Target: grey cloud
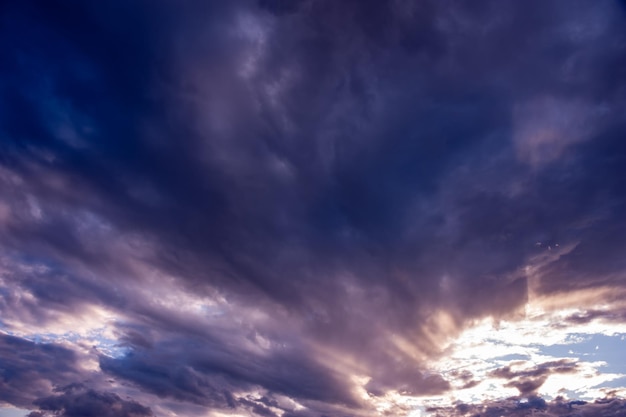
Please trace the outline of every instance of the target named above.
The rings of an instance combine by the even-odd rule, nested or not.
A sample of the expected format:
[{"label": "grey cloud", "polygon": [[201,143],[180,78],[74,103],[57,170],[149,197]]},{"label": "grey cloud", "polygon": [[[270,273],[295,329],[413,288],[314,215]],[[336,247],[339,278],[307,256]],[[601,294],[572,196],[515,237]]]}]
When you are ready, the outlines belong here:
[{"label": "grey cloud", "polygon": [[527,396],[536,394],[537,390],[544,384],[548,377],[544,375],[543,376],[523,378],[520,378],[513,381],[508,382],[503,386],[508,387],[512,387],[518,389],[521,396]]},{"label": "grey cloud", "polygon": [[371,395],[382,396],[391,389],[396,390],[404,395],[421,396],[442,394],[450,390],[450,384],[440,375],[426,375],[417,367],[404,366],[405,368],[401,370],[396,369],[383,372],[373,378],[364,387]]},{"label": "grey cloud", "polygon": [[[57,8],[36,0],[10,6],[2,33],[3,58],[0,115],[0,229],[3,251],[10,253],[0,305],[4,316],[23,321],[51,323],[56,312],[79,313],[89,304],[106,307],[127,321],[116,328],[120,344],[132,350],[125,358],[100,358],[102,370],[161,397],[230,409],[236,402],[229,391],[257,386],[301,399],[358,407],[343,373],[359,372],[370,376],[373,394],[394,388],[417,395],[441,393],[450,388],[442,376],[426,374],[427,362],[441,354],[442,342],[476,319],[505,317],[519,312],[528,299],[528,279],[523,269],[547,248],[536,241],[577,245],[573,251],[539,268],[539,293],[624,285],[624,142],[624,15],[615,3],[480,1],[474,2],[264,1],[255,2],[190,2],[177,8],[160,1],[148,9],[140,5],[68,3]],[[230,307],[219,320],[165,309],[138,290],[160,286],[149,278],[152,273],[172,276],[167,285],[198,295],[223,299]],[[558,366],[547,365],[531,374],[500,373],[527,394]],[[269,353],[252,354],[238,344],[256,331],[269,342]],[[249,305],[274,319],[262,325],[237,323]],[[357,365],[334,371],[323,361],[326,350]],[[416,349],[411,353],[392,345],[395,336]],[[266,414],[268,405],[237,403]],[[27,264],[47,266],[34,272],[21,268]]]},{"label": "grey cloud", "polygon": [[626,402],[621,399],[609,397],[591,402],[580,401],[576,400],[572,401],[559,397],[551,401],[547,401],[539,397],[531,397],[523,400],[511,399],[487,402],[480,404],[460,404],[455,407],[443,408],[433,408],[429,410],[436,417],[470,416],[478,415],[485,416],[525,416],[531,413],[549,417],[578,415],[583,416],[596,416],[600,417],[611,416],[623,416],[626,412]]},{"label": "grey cloud", "polygon": [[61,394],[38,399],[33,403],[43,411],[35,411],[30,413],[29,417],[53,416],[66,417],[84,417],[88,416],[111,417],[130,417],[153,416],[151,409],[131,400],[125,400],[121,398],[116,394],[91,390],[83,390],[72,388]]},{"label": "grey cloud", "polygon": [[[510,366],[497,369],[491,372],[492,376],[509,379],[521,376],[526,377],[541,376],[552,373],[569,373],[577,371],[577,363],[567,359],[563,359],[561,360],[541,363],[530,369],[525,369],[517,371],[513,371]],[[520,365],[520,362],[515,362],[512,364]]]},{"label": "grey cloud", "polygon": [[36,399],[48,395],[51,386],[61,386],[88,378],[88,374],[81,370],[77,362],[78,358],[77,354],[71,350],[55,344],[36,343],[17,337],[0,333],[0,401],[20,407],[29,408]]},{"label": "grey cloud", "polygon": [[[546,362],[529,369],[514,370],[509,366],[503,367],[490,372],[489,376],[510,380],[504,386],[517,388],[522,396],[531,396],[535,395],[537,391],[544,383],[550,374],[562,374],[575,373],[578,369],[578,364],[569,360],[564,359],[556,361]],[[519,366],[520,362],[515,364]]]},{"label": "grey cloud", "polygon": [[249,389],[259,387],[301,400],[312,400],[354,406],[358,403],[343,381],[333,371],[318,364],[298,351],[274,352],[265,357],[247,352],[229,345],[227,341],[217,343],[199,339],[189,339],[181,343],[181,338],[161,343],[149,351],[135,350],[123,358],[115,359],[102,356],[100,360],[101,369],[110,375],[125,379],[160,396],[220,407],[232,407],[233,396],[228,390]]},{"label": "grey cloud", "polygon": [[623,322],[626,318],[626,312],[620,310],[614,309],[610,311],[602,310],[598,310],[592,309],[580,313],[576,313],[566,317],[565,321],[569,323],[576,324],[585,324],[590,323],[595,321],[618,322]]}]

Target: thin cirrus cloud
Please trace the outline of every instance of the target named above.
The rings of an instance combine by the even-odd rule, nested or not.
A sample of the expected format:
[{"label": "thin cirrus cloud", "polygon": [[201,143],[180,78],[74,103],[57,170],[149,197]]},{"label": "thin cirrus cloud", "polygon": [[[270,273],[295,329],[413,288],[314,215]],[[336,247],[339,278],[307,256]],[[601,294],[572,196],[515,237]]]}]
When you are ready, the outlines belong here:
[{"label": "thin cirrus cloud", "polygon": [[623,412],[624,372],[614,353],[623,348],[626,241],[624,213],[626,68],[626,11],[621,2],[485,1],[478,2],[274,0],[222,2],[69,2],[57,4],[34,0],[7,4],[1,14],[0,120],[0,415],[61,416],[200,416],[255,415],[279,417],[401,415],[522,415],[526,413],[612,415]]}]

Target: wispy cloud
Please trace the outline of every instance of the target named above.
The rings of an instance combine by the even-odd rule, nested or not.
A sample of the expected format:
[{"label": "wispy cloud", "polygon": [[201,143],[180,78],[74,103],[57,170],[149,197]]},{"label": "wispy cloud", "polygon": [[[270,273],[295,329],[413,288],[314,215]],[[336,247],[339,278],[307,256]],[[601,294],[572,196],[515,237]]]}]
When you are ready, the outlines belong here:
[{"label": "wispy cloud", "polygon": [[621,406],[619,379],[625,371],[574,349],[581,340],[625,335],[624,187],[626,76],[626,12],[620,2],[487,2],[278,0],[180,3],[69,2],[55,5],[35,0],[9,4],[0,18],[0,209],[0,401],[42,415],[255,415],[287,417],[322,415],[523,413],[530,409],[557,416],[563,410],[604,414]]}]

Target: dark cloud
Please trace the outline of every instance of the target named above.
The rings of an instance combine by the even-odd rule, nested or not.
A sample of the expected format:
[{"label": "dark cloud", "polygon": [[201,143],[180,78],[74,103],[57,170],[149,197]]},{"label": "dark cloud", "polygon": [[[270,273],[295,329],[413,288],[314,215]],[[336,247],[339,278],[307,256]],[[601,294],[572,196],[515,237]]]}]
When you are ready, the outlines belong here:
[{"label": "dark cloud", "polygon": [[626,402],[621,399],[609,397],[591,402],[580,401],[576,400],[572,401],[559,397],[550,402],[538,397],[531,397],[523,400],[515,399],[510,399],[479,404],[460,404],[455,407],[435,409],[430,410],[436,417],[473,415],[496,416],[525,416],[531,413],[550,417],[578,415],[584,416],[586,415],[603,417],[608,416],[622,416],[626,411]]},{"label": "dark cloud", "polygon": [[0,402],[28,409],[36,408],[40,410],[29,413],[29,417],[58,416],[66,417],[91,416],[125,417],[152,416],[151,410],[132,400],[124,400],[116,394],[108,392],[98,392],[88,387],[98,383],[99,378],[91,372],[86,371],[81,364],[84,355],[59,345],[48,343],[38,343],[11,335],[0,334]]},{"label": "dark cloud", "polygon": [[626,312],[617,309],[609,311],[604,310],[596,310],[592,309],[581,313],[576,313],[571,315],[566,318],[566,323],[579,324],[585,324],[590,323],[595,321],[616,322],[623,322],[626,317]]},{"label": "dark cloud", "polygon": [[[0,237],[0,309],[6,329],[53,326],[69,316],[86,319],[95,307],[116,316],[114,342],[126,355],[99,355],[102,372],[169,401],[228,409],[239,406],[267,417],[280,408],[293,415],[306,411],[276,407],[234,393],[259,389],[318,407],[365,408],[354,392],[350,375],[367,375],[370,395],[381,396],[392,390],[418,396],[450,391],[449,381],[428,371],[428,362],[441,357],[444,344],[478,319],[515,317],[533,294],[546,295],[610,287],[617,301],[624,292],[624,197],[626,77],[624,11],[616,2],[500,1],[390,1],[264,0],[228,2],[110,2],[94,4],[72,1],[53,6],[44,1],[13,2],[0,15]],[[29,362],[8,352],[25,380],[76,381],[49,363],[71,363],[71,350],[34,347],[39,354]],[[574,365],[549,363],[521,373],[504,368],[493,372],[526,395],[534,393],[550,373],[568,371]],[[46,404],[114,404],[128,414],[144,407],[98,390],[56,396]],[[3,401],[23,406],[31,397],[12,387]],[[597,313],[569,317],[568,323],[593,320]],[[70,415],[70,405],[44,410]],[[476,383],[470,374],[461,378],[467,388]]]},{"label": "dark cloud", "polygon": [[[504,386],[517,388],[522,396],[531,396],[535,395],[537,391],[545,382],[550,375],[555,374],[575,374],[579,369],[578,363],[569,360],[562,359],[557,361],[545,362],[528,369],[512,370],[511,366],[496,369],[489,374],[490,376],[510,380]],[[518,367],[521,364],[517,363]]]},{"label": "dark cloud", "polygon": [[357,406],[357,401],[333,372],[323,367],[297,352],[276,352],[267,357],[254,356],[240,349],[229,348],[222,344],[215,344],[205,340],[185,340],[181,347],[179,339],[165,342],[148,351],[135,350],[124,358],[114,359],[105,356],[101,357],[100,366],[103,371],[132,382],[160,396],[169,397],[205,405],[224,407],[232,405],[233,397],[231,390],[260,386],[273,392],[278,392],[296,398]]},{"label": "dark cloud", "polygon": [[[515,371],[509,366],[497,369],[491,372],[491,375],[496,377],[510,379],[518,377],[529,377],[542,376],[553,373],[572,373],[577,371],[577,363],[570,360],[563,359],[562,360],[546,362],[539,364],[532,368]],[[517,362],[514,362],[513,365],[521,365]]]},{"label": "dark cloud", "polygon": [[28,340],[3,334],[0,335],[0,401],[22,407],[30,407],[33,400],[48,394],[52,385],[65,385],[74,381],[80,381],[88,376],[80,368],[77,362],[78,358],[74,352],[61,346],[53,344],[38,344]]},{"label": "dark cloud", "polygon": [[113,417],[128,417],[153,416],[152,410],[136,402],[121,399],[118,395],[112,393],[98,392],[91,390],[77,390],[73,388],[67,390],[63,394],[38,399],[33,403],[44,411],[35,411],[30,413],[28,417],[54,416],[67,417],[83,417],[90,416]]}]

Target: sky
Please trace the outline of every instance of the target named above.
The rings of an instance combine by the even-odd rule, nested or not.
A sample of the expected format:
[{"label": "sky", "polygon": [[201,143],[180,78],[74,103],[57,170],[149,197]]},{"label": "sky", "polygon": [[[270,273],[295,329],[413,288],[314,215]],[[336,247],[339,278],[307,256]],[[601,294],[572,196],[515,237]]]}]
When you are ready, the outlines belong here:
[{"label": "sky", "polygon": [[13,0],[0,7],[0,417],[389,417],[626,416],[626,3],[614,0],[130,0],[84,1]]}]

